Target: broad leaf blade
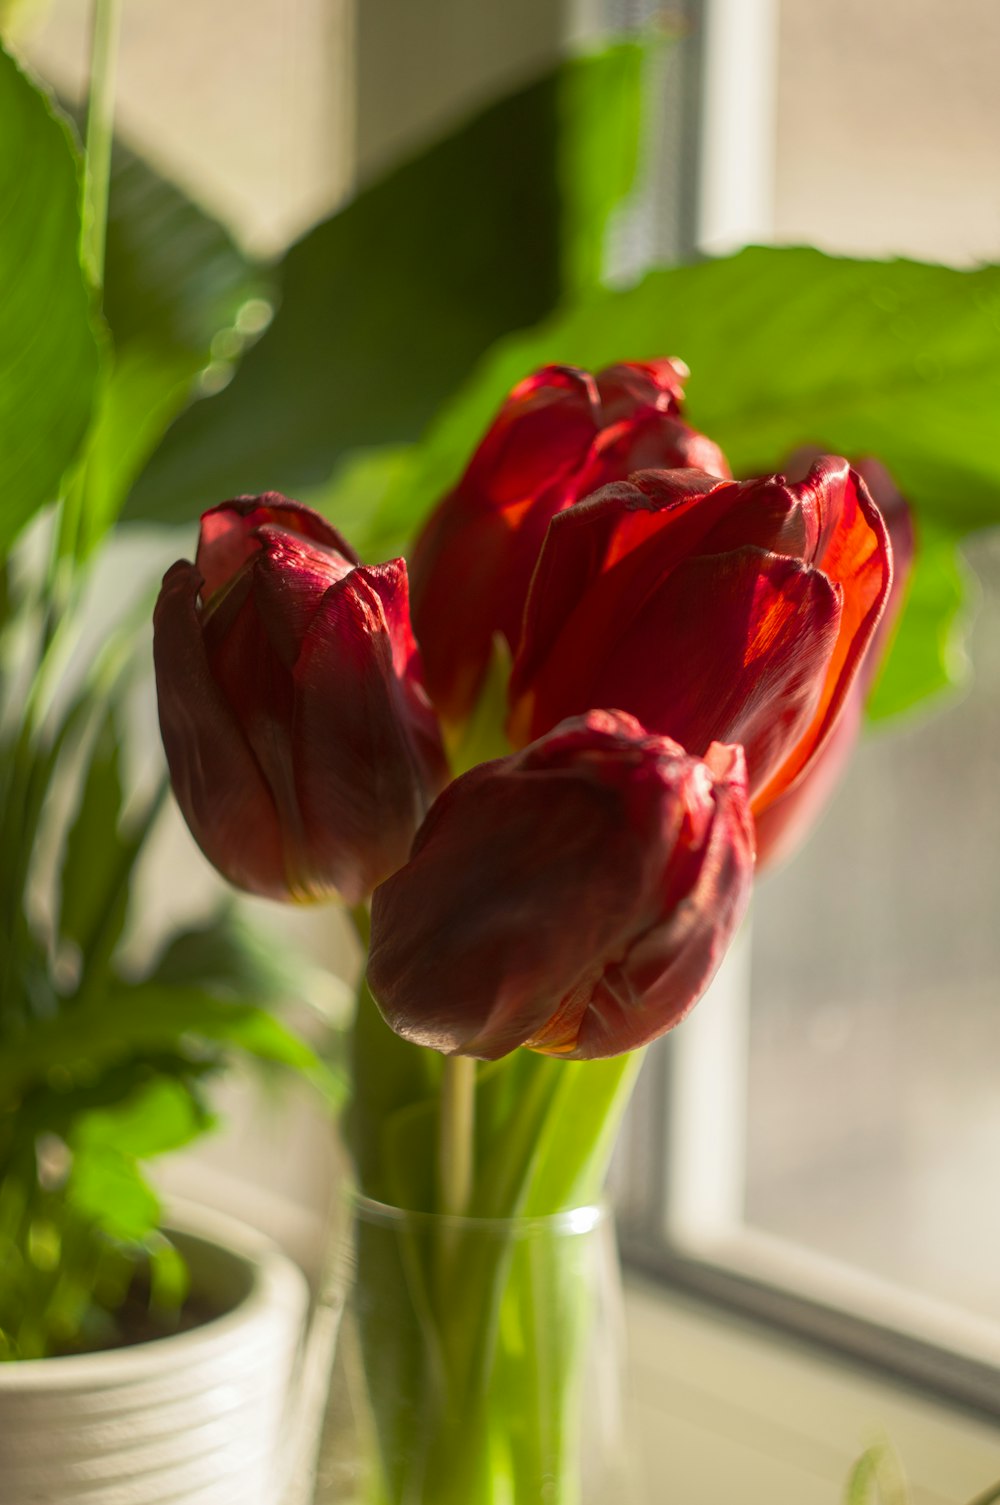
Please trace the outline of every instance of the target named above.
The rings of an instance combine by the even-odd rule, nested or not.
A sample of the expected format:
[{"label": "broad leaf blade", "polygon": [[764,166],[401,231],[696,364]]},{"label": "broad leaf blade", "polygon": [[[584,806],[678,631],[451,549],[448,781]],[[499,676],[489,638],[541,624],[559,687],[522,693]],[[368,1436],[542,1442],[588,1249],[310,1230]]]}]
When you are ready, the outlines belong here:
[{"label": "broad leaf blade", "polygon": [[963,686],[971,670],[964,646],[968,602],[977,600],[978,586],[956,546],[954,534],[926,521],[922,526],[902,616],[887,659],[865,707],[870,720],[879,721],[907,712],[936,690]]},{"label": "broad leaf blade", "polygon": [[16,1102],[35,1085],[44,1084],[54,1068],[70,1088],[116,1069],[131,1070],[135,1062],[169,1056],[187,1061],[187,1070],[215,1069],[239,1054],[284,1067],[302,1075],[334,1102],[344,1095],[341,1078],[308,1045],[266,1010],[216,996],[206,988],[164,985],[152,979],[129,984],[113,979],[98,997],[90,996],[35,1024],[21,1042],[18,1052],[0,1057],[0,1104]]},{"label": "broad leaf blade", "polygon": [[[123,798],[118,737],[110,714],[100,726],[91,749],[74,822],[68,834],[61,872],[60,932],[64,940],[72,942],[84,956],[90,951],[99,928],[107,921],[106,907],[121,861],[123,845],[118,833]],[[119,895],[114,925],[117,935],[126,917],[124,899]]]},{"label": "broad leaf blade", "polygon": [[112,1237],[138,1243],[156,1230],[160,1216],[159,1200],[141,1172],[140,1162],[186,1145],[209,1127],[212,1121],[191,1091],[179,1080],[158,1076],[115,1106],[94,1109],[79,1116],[68,1139],[73,1158],[66,1194],[71,1207]]},{"label": "broad leaf blade", "polygon": [[62,476],[76,455],[91,420],[100,357],[91,320],[91,298],[80,262],[80,194],[77,159],[66,125],[56,118],[45,96],[29,81],[6,52],[0,49],[0,499],[0,549],[6,548],[33,513],[58,496]]},{"label": "broad leaf blade", "polygon": [[122,145],[116,143],[110,187],[104,309],[114,337],[114,353],[102,383],[98,413],[86,456],[83,553],[92,548],[116,517],[131,486],[172,421],[197,394],[197,376],[212,363],[217,374],[227,369],[270,315],[268,278],[242,255],[223,228],[180,191]]},{"label": "broad leaf blade", "polygon": [[[631,92],[638,88],[637,50],[630,46],[575,61],[497,105],[360,195],[350,206],[311,231],[289,252],[281,268],[281,307],[272,327],[245,359],[230,387],[217,397],[197,405],[177,423],[131,497],[126,515],[167,520],[190,517],[208,499],[274,488],[296,495],[326,483],[338,462],[352,450],[414,440],[485,349],[502,333],[536,322],[556,305],[565,287],[593,274],[609,213],[634,169],[637,109]],[[582,127],[581,113],[598,113],[607,125],[603,180],[585,198],[575,181],[588,166],[568,151]],[[610,154],[624,158],[612,169]],[[579,249],[590,236],[588,256]]]}]

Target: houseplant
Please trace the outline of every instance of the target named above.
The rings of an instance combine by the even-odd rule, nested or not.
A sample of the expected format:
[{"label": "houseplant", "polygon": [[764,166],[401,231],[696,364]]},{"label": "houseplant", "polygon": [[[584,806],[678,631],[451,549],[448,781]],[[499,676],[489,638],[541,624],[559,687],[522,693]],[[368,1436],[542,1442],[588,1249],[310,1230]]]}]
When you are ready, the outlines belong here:
[{"label": "houseplant", "polygon": [[[135,932],[136,876],[163,805],[164,785],[124,736],[134,700],[145,607],[122,588],[103,542],[130,457],[105,448],[127,408],[131,425],[155,429],[157,412],[135,371],[116,385],[129,352],[120,348],[114,374],[95,300],[101,277],[108,138],[105,93],[92,110],[86,184],[91,227],[81,262],[80,159],[68,126],[6,52],[0,52],[4,242],[3,365],[4,503],[0,521],[0,762],[3,936],[0,995],[0,1491],[5,1501],[107,1497],[107,1490],[200,1489],[253,1462],[253,1490],[266,1491],[307,1302],[303,1276],[279,1251],[216,1218],[174,1211],[168,1229],[144,1164],[212,1127],[207,1085],[237,1059],[306,1073],[326,1092],[334,1085],[331,1070],[271,1012],[302,988],[230,904],[195,924]],[[171,1445],[168,1427],[186,1407],[189,1444]],[[183,376],[183,352],[175,351],[172,384]],[[106,594],[95,617],[94,580]],[[99,44],[94,77],[107,74]]]}]

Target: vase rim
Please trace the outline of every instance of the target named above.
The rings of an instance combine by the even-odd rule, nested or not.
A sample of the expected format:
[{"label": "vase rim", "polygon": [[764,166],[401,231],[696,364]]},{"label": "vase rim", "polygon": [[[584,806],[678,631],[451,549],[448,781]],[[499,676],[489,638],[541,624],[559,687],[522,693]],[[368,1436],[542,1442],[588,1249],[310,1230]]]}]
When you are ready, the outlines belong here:
[{"label": "vase rim", "polygon": [[347,1188],[346,1199],[354,1214],[366,1222],[387,1227],[398,1227],[418,1225],[451,1226],[473,1234],[501,1235],[507,1238],[521,1239],[556,1234],[564,1236],[582,1235],[592,1232],[608,1219],[608,1205],[591,1203],[549,1214],[504,1216],[451,1214],[399,1207],[368,1196],[353,1188]]}]

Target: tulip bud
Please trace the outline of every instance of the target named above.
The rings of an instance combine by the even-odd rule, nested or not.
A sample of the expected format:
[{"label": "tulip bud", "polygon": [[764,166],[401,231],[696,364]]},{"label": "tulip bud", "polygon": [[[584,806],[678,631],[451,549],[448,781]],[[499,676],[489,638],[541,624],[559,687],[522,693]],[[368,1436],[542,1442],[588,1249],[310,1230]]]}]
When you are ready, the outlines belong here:
[{"label": "tulip bud", "polygon": [[437,724],[424,692],[408,612],[406,568],[402,560],[367,568],[321,516],[271,492],[224,503],[203,515],[196,565],[180,560],[166,574],[154,616],[154,652],[161,730],[175,794],[193,835],[210,861],[236,886],[273,898],[310,899],[338,891],[349,904],[358,901],[405,859],[415,830],[448,774]]},{"label": "tulip bud", "polygon": [[713,745],[701,761],[668,739],[649,735],[631,716],[594,710],[564,724],[519,753],[477,766],[448,787],[434,804],[415,841],[410,861],[374,892],[369,984],[386,1020],[399,1035],[446,1053],[495,1059],[521,1046],[578,1060],[614,1055],[642,1045],[679,1023],[705,990],[747,906],[753,866],[753,838],[742,749]]},{"label": "tulip bud", "polygon": [[726,460],[714,443],[688,426],[679,415],[686,369],[679,361],[663,360],[612,366],[594,376],[577,368],[552,366],[540,370],[515,387],[473,457],[462,480],[431,515],[417,543],[412,562],[413,616],[432,699],[446,721],[461,722],[471,712],[484,676],[495,634],[500,633],[515,652],[531,575],[550,519],[600,486],[647,467],[695,466],[728,477]]},{"label": "tulip bud", "polygon": [[593,705],[618,704],[653,731],[676,737],[691,753],[702,754],[712,741],[740,742],[745,748],[754,815],[764,811],[814,761],[835,725],[884,609],[891,580],[890,544],[883,520],[860,479],[843,460],[827,458],[815,463],[805,481],[791,486],[780,475],[735,484],[692,470],[648,471],[606,488],[552,519],[536,565],[510,682],[511,714],[507,729],[515,746],[523,745],[563,719]]}]

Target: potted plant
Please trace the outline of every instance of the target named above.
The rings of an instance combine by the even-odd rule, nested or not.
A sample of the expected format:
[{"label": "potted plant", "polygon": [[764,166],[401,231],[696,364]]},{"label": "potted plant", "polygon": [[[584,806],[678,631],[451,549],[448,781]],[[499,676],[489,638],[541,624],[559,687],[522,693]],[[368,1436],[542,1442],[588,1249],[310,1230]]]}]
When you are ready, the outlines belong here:
[{"label": "potted plant", "polygon": [[[6,461],[0,568],[0,836],[2,842],[0,992],[0,1496],[7,1501],[195,1496],[223,1481],[246,1499],[270,1500],[277,1481],[285,1406],[302,1336],[309,1292],[300,1270],[267,1240],[204,1210],[174,1208],[167,1219],[146,1173],[147,1163],[211,1129],[210,1084],[238,1059],[305,1075],[324,1093],[336,1092],[335,1074],[273,1011],[302,995],[302,978],[231,903],[186,928],[145,927],[136,945],[137,873],[163,807],[163,778],[149,774],[125,733],[147,644],[139,626],[147,613],[104,600],[93,610],[115,480],[92,422],[98,365],[98,327],[80,260],[77,157],[68,126],[7,54],[0,52],[0,116],[4,141],[4,203],[13,206],[5,239],[5,356],[22,342],[18,381],[6,380],[0,402]],[[105,387],[101,417],[110,423],[116,397]],[[38,199],[17,197],[24,183],[38,189]],[[93,204],[94,152],[87,158]]]}]

